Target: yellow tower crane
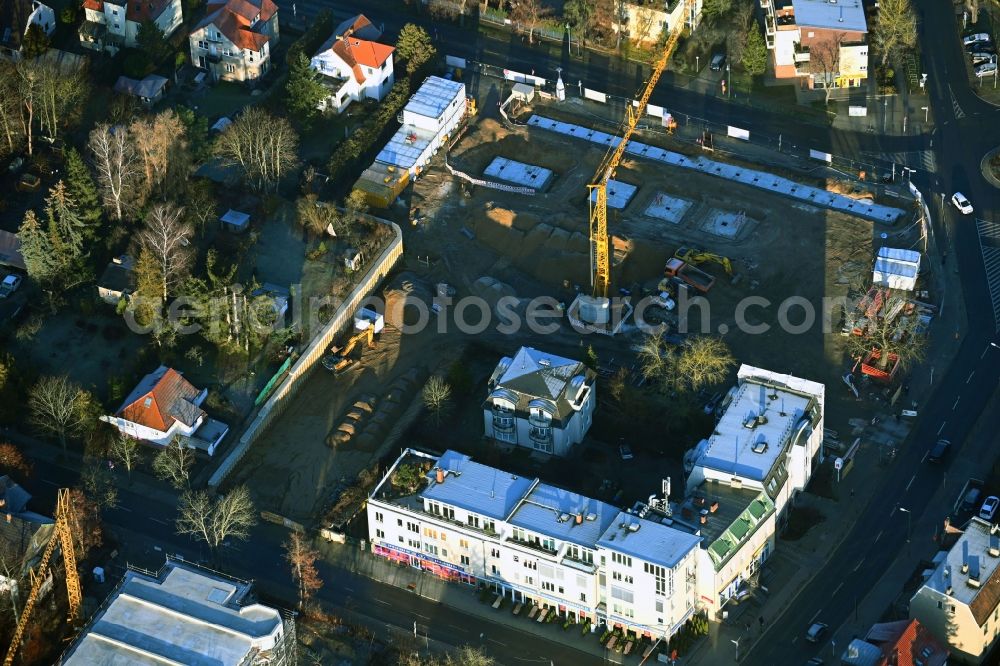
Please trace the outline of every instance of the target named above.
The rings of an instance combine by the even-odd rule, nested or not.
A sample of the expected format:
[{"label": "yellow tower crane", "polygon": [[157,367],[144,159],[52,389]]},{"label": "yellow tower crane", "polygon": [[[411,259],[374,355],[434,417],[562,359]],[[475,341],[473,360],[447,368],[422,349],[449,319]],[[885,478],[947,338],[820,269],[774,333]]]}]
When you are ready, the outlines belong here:
[{"label": "yellow tower crane", "polygon": [[[636,105],[628,107],[626,115],[621,126],[622,134],[620,142],[606,154],[588,187],[590,204],[590,233],[593,262],[592,276],[593,296],[601,298],[607,298],[610,281],[610,251],[607,218],[607,195],[608,181],[612,179],[623,157],[628,143],[645,111],[647,105],[653,91],[666,66],[669,59],[676,47],[686,22],[681,22],[673,27],[659,59],[655,64],[649,79],[645,85]],[[685,0],[683,15],[690,17],[692,0]]]},{"label": "yellow tower crane", "polygon": [[61,547],[64,562],[69,611],[68,619],[71,624],[78,619],[82,603],[82,594],[77,569],[73,538],[73,532],[76,527],[76,520],[67,489],[60,489],[58,493],[55,520],[54,532],[50,538],[37,569],[31,572],[31,588],[2,666],[11,666],[22,641],[48,571],[57,541]]}]

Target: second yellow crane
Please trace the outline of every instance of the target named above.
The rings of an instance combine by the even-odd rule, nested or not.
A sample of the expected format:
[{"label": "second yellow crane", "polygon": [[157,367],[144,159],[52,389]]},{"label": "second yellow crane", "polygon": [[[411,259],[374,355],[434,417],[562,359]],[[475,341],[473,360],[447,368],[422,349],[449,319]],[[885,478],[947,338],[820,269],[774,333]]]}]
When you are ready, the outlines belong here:
[{"label": "second yellow crane", "polygon": [[611,265],[607,215],[607,198],[608,184],[622,160],[628,143],[644,113],[652,93],[667,64],[669,59],[676,47],[685,25],[692,20],[691,16],[692,0],[685,0],[682,14],[687,20],[673,26],[660,57],[654,65],[649,79],[643,89],[637,103],[629,106],[622,127],[622,136],[618,144],[609,150],[595,173],[592,184],[588,185],[590,205],[590,233],[592,257],[592,278],[593,296],[606,299],[609,290]]}]

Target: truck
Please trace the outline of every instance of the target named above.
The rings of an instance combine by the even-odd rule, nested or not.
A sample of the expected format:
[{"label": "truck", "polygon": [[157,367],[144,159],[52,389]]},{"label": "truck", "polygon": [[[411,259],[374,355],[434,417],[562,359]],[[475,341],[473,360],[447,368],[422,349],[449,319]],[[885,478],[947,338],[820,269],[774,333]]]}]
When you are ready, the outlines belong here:
[{"label": "truck", "polygon": [[667,277],[676,277],[701,293],[708,293],[710,289],[714,286],[715,278],[709,274],[675,257],[671,257],[666,263],[663,274]]}]

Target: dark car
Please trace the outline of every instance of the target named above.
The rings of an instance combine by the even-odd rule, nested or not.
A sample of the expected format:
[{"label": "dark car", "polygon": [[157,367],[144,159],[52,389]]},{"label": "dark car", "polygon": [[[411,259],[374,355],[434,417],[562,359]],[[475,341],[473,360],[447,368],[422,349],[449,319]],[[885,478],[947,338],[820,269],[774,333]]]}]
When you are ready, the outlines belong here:
[{"label": "dark car", "polygon": [[726,59],[726,55],[722,53],[717,53],[713,55],[710,64],[710,69],[713,71],[720,71],[725,63]]},{"label": "dark car", "polygon": [[947,455],[950,449],[951,444],[949,440],[942,439],[937,441],[933,448],[930,451],[926,460],[931,463],[940,463]]}]

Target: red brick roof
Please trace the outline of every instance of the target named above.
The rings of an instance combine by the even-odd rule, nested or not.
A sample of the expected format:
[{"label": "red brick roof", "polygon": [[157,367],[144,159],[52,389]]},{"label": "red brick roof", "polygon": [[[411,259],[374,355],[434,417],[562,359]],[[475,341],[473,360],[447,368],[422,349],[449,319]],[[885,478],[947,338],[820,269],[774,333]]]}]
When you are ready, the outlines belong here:
[{"label": "red brick roof", "polygon": [[230,0],[225,3],[209,3],[205,17],[194,29],[197,30],[213,24],[231,42],[240,49],[259,51],[269,40],[269,36],[251,29],[251,25],[254,19],[259,17],[259,21],[264,22],[272,18],[277,11],[277,5],[271,0]]},{"label": "red brick roof", "polygon": [[882,647],[884,658],[882,663],[892,666],[914,666],[919,663],[925,666],[944,666],[949,654],[948,650],[941,646],[921,623],[913,618],[895,643],[885,643]]},{"label": "red brick roof", "polygon": [[162,367],[146,376],[129,396],[116,415],[127,420],[165,433],[176,420],[191,427],[204,412],[192,403],[201,392],[174,369]]},{"label": "red brick roof", "polygon": [[361,65],[373,68],[380,68],[394,52],[394,48],[377,42],[368,41],[346,36],[334,42],[330,49],[352,68],[357,83],[362,83],[366,80]]},{"label": "red brick roof", "polygon": [[125,4],[126,10],[126,20],[139,23],[149,20],[156,20],[174,0],[122,0],[122,4]]},{"label": "red brick roof", "polygon": [[101,12],[103,9],[103,4],[102,0],[84,0],[83,5],[84,9],[89,9],[95,11]]}]

